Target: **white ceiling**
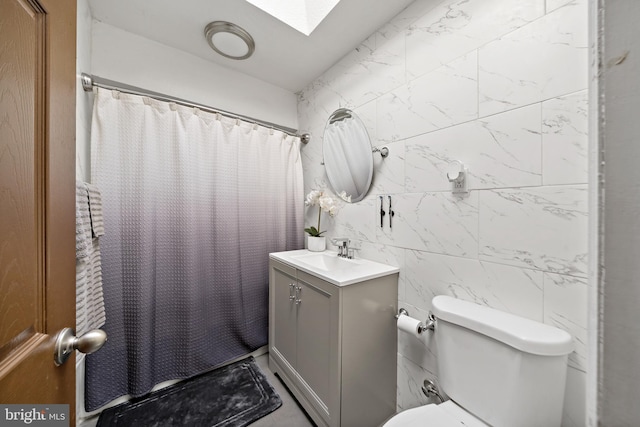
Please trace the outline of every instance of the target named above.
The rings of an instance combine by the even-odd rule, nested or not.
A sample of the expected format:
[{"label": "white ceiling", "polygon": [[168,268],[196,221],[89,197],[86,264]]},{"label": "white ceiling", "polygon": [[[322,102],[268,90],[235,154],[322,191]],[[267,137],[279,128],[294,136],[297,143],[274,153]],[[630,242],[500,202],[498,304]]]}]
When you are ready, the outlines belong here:
[{"label": "white ceiling", "polygon": [[[306,36],[244,0],[89,0],[92,15],[94,19],[170,46],[294,92],[302,89],[412,2],[414,0],[341,0],[310,35]],[[241,61],[224,58],[213,51],[208,45],[203,33],[207,23],[218,20],[229,21],[247,30],[255,39],[256,51],[251,58]]]},{"label": "white ceiling", "polygon": [[340,0],[280,0],[275,2],[272,0],[245,0],[247,1],[306,35],[310,35],[313,31],[325,18]]}]

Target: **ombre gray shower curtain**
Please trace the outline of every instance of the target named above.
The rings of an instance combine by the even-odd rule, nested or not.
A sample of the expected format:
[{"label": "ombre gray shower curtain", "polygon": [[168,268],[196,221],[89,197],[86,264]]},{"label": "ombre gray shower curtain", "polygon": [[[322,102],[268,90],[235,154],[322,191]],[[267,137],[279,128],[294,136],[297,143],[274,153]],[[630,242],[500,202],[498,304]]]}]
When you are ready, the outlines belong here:
[{"label": "ombre gray shower curtain", "polygon": [[303,186],[299,139],[267,128],[191,108],[99,88],[95,98],[92,128],[92,181],[102,192],[105,228],[105,235],[101,237],[103,282],[105,299],[107,343],[100,351],[87,357],[85,403],[87,411],[94,410],[122,395],[141,396],[161,381],[192,376],[266,345],[268,337],[268,253],[303,247]]}]

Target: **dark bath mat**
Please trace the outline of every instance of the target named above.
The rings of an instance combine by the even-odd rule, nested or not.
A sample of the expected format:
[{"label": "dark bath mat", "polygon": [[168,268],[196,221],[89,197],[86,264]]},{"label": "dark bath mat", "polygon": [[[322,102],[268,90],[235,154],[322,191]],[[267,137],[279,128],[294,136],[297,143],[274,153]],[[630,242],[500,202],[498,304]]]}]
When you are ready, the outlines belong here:
[{"label": "dark bath mat", "polygon": [[270,413],[282,405],[282,400],[257,366],[253,356],[151,393],[144,397],[104,410],[98,420],[97,427],[126,426],[159,426],[243,427]]}]

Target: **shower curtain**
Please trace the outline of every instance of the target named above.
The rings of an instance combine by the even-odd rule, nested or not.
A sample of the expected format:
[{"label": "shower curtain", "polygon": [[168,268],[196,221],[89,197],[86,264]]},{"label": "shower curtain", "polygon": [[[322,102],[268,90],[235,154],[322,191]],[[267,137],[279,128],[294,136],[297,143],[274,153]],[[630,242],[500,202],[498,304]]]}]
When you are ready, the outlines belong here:
[{"label": "shower curtain", "polygon": [[92,128],[92,182],[102,191],[105,229],[102,239],[103,276],[108,342],[100,351],[87,357],[85,407],[91,411],[122,395],[141,396],[162,381],[191,376],[248,353],[266,344],[268,340],[268,252],[303,248],[303,186],[299,138],[246,122],[144,97],[99,89],[95,97]]}]

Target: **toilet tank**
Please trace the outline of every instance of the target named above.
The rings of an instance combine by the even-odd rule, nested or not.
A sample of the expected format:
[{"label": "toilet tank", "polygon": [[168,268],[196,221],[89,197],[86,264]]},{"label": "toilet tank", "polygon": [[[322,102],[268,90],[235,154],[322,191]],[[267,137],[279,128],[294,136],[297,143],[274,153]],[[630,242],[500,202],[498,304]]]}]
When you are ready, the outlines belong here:
[{"label": "toilet tank", "polygon": [[432,301],[433,313],[437,319],[435,333],[438,360],[439,382],[444,392],[462,408],[494,427],[552,427],[561,425],[567,367],[568,354],[573,350],[573,341],[568,333],[557,328],[487,307],[446,296],[437,296]]}]

